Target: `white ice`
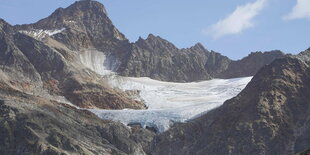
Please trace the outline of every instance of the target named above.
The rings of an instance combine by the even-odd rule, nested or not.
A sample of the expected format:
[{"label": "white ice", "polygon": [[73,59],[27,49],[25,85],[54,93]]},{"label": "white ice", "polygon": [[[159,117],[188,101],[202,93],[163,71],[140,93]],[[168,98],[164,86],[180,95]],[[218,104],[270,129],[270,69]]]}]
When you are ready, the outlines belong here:
[{"label": "white ice", "polygon": [[201,82],[183,83],[177,83],[157,81],[149,78],[141,78],[117,77],[110,79],[110,83],[112,86],[120,88],[124,90],[139,90],[141,91],[140,95],[148,107],[147,110],[104,110],[92,109],[90,110],[103,119],[118,121],[126,125],[132,123],[139,123],[144,127],[148,126],[151,127],[155,127],[160,133],[166,130],[175,122],[183,122],[196,117],[217,107],[223,104],[225,100],[229,99],[237,95],[247,84],[252,79],[250,77],[231,79],[223,80],[225,79],[215,79]]}]

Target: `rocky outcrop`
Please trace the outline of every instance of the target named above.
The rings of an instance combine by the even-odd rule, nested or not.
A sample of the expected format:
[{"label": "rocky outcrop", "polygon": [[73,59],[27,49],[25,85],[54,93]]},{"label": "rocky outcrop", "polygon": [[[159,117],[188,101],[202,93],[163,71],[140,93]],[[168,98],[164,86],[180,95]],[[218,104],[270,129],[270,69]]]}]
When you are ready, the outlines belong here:
[{"label": "rocky outcrop", "polygon": [[95,48],[100,50],[106,52],[114,51],[114,49],[124,42],[128,44],[128,41],[123,34],[119,32],[108,17],[105,9],[103,5],[97,1],[87,0],[78,1],[66,8],[60,8],[58,9],[48,17],[37,22],[33,24],[14,26],[18,30],[24,31],[45,30],[62,30],[61,32],[56,34],[52,35],[52,38],[62,43],[71,49],[76,51],[87,48]]},{"label": "rocky outcrop", "polygon": [[181,82],[202,80],[212,78],[205,69],[205,65],[207,60],[207,51],[202,45],[198,44],[192,48],[186,49],[180,49],[176,48],[173,44],[157,36],[150,34],[146,40],[140,38],[137,42],[133,44],[128,58],[121,66],[118,71],[125,76],[150,77],[154,79],[166,81],[177,81]]},{"label": "rocky outcrop", "polygon": [[295,154],[298,155],[309,155],[310,153],[310,149],[306,149],[308,150]]},{"label": "rocky outcrop", "polygon": [[144,109],[145,107],[143,103],[133,100],[124,92],[113,89],[107,85],[104,79],[99,75],[86,68],[80,61],[77,53],[72,51],[62,44],[48,37],[46,42],[31,37],[22,33],[16,32],[14,27],[1,20],[0,40],[1,38],[0,57],[1,72],[3,72],[1,80],[7,85],[17,90],[41,96],[63,96],[74,104],[83,108],[125,109],[123,108],[138,109]]},{"label": "rocky outcrop", "polygon": [[99,154],[137,154],[142,155],[149,151],[148,147],[153,138],[155,133],[145,129],[131,129],[121,124],[102,120],[87,110],[79,110],[68,105],[61,103],[31,96],[21,93],[22,97],[9,98],[6,96],[0,100],[0,154],[10,155],[14,154],[86,154],[92,155]]},{"label": "rocky outcrop", "polygon": [[13,27],[4,21],[0,19],[0,73],[1,71],[0,78],[1,82],[6,85],[25,92],[32,93],[37,90],[43,87],[40,75],[37,72],[34,66],[29,62],[27,58],[19,48],[15,45],[13,37],[14,31]]},{"label": "rocky outcrop", "polygon": [[279,59],[264,67],[254,76],[252,80],[240,94],[233,98],[225,102],[223,106],[209,112],[205,115],[201,117],[184,124],[178,124],[168,131],[157,137],[153,144],[155,148],[153,154],[280,154],[278,155],[293,154],[308,149],[310,142],[309,134],[310,128],[310,106],[309,102],[310,98],[310,66],[304,62],[294,58]]},{"label": "rocky outcrop", "polygon": [[297,58],[308,63],[310,63],[310,48],[308,48],[308,49],[302,52],[295,56],[292,56]]},{"label": "rocky outcrop", "polygon": [[252,76],[262,67],[270,63],[274,60],[286,56],[281,51],[259,52],[252,53],[248,56],[240,60],[234,61],[216,52],[212,51],[211,52],[206,49],[199,43],[192,47],[187,49],[179,49],[169,42],[157,36],[150,34],[147,39],[138,38],[140,39],[133,44],[129,54],[118,70],[122,76],[146,77],[150,77],[154,79],[165,81],[186,82],[206,80],[214,78],[232,78]]},{"label": "rocky outcrop", "polygon": [[264,52],[253,52],[246,57],[240,60],[234,61],[231,62],[226,69],[221,71],[216,74],[214,74],[214,77],[227,79],[229,78],[246,77],[255,75],[257,71],[265,65],[269,64],[276,59],[281,58],[282,58],[286,55],[282,52],[277,50],[262,53]]}]

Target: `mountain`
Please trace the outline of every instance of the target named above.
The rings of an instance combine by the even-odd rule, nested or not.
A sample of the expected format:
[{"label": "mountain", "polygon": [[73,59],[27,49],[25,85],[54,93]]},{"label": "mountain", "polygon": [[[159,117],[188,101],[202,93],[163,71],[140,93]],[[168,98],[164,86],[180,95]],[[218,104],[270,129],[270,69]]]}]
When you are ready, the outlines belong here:
[{"label": "mountain", "polygon": [[56,100],[62,100],[65,98],[77,106],[84,108],[94,108],[117,109],[129,108],[138,109],[145,108],[144,104],[133,100],[124,92],[110,88],[103,78],[99,75],[86,68],[79,59],[77,54],[63,46],[55,46],[52,44],[61,44],[51,39],[50,39],[45,43],[22,33],[17,32],[14,27],[11,26],[1,19],[0,40],[1,44],[0,49],[1,70],[2,74],[1,82],[5,89],[11,89],[30,94],[52,98]]},{"label": "mountain", "polygon": [[25,25],[20,25],[16,26],[17,30],[32,32],[43,30],[47,31],[60,30],[59,33],[55,33],[52,38],[62,43],[72,50],[79,50],[87,48],[95,48],[102,51],[106,52],[110,50],[113,51],[119,46],[123,43],[128,43],[128,41],[123,34],[118,31],[112,23],[112,21],[108,18],[107,13],[103,5],[96,1],[87,0],[83,1],[78,1],[66,8],[60,8],[58,9],[48,17],[41,20],[33,24]]},{"label": "mountain", "polygon": [[188,82],[206,80],[214,78],[231,78],[248,76],[252,76],[264,65],[268,64],[277,58],[281,58],[285,55],[278,51],[262,53],[254,53],[243,59],[238,61],[233,61],[217,52],[207,50],[199,43],[190,48],[184,49],[179,49],[170,42],[158,36],[151,34],[145,39],[140,38],[134,43],[130,43],[126,38],[113,24],[109,18],[103,5],[99,2],[88,0],[76,2],[68,7],[58,9],[48,17],[33,24],[18,25],[13,27],[18,31],[44,42],[44,43],[57,49],[70,50],[80,54],[82,50],[88,56],[89,49],[96,50],[104,54],[106,58],[105,63],[106,68],[114,71],[123,76],[144,77],[150,77],[157,80],[179,82]]},{"label": "mountain", "polygon": [[[158,36],[149,35],[147,39],[140,38],[136,43],[130,43],[122,33],[118,31],[109,18],[103,5],[98,2],[90,0],[83,0],[75,3],[66,8],[60,8],[48,17],[32,24],[12,26],[0,18],[0,154],[291,154],[299,152],[308,152],[310,140],[309,111],[310,87],[309,50],[298,55],[289,57],[278,51],[253,53],[243,59],[234,61],[216,52],[208,50],[199,43],[190,48],[180,49],[168,41]],[[121,75],[138,77],[145,76],[164,81],[187,82],[204,80],[214,78],[230,78],[256,75],[243,91],[237,96],[225,102],[224,105],[186,123],[177,123],[168,131],[156,136],[152,128],[144,129],[132,123],[130,128],[120,123],[100,119],[92,113],[83,109],[146,109],[145,105],[140,101],[135,100],[139,95],[139,91],[125,92],[109,85],[109,78],[114,76],[108,69]]]},{"label": "mountain", "polygon": [[295,58],[288,57],[276,60],[269,65],[265,66],[255,75],[251,81],[241,93],[235,97],[225,102],[224,105],[207,113],[203,116],[183,124],[177,124],[168,131],[158,136],[154,142],[154,154],[279,154],[283,155],[301,152],[309,148],[310,140],[310,120],[310,103],[308,102],[310,99],[310,70],[309,63]]},{"label": "mountain", "polygon": [[150,34],[146,40],[141,38],[136,42],[132,46],[129,57],[126,60],[126,61],[119,70],[120,74],[126,76],[151,77],[151,78],[164,81],[195,81],[207,79],[211,79],[210,75],[207,72],[204,67],[207,60],[207,50],[203,48],[200,44],[188,49],[179,49],[169,42],[157,36]]},{"label": "mountain", "polygon": [[275,59],[284,57],[286,55],[280,51],[260,52],[251,53],[250,55],[240,60],[234,61],[225,56],[213,51],[208,51],[204,46],[199,43],[190,48],[184,49],[179,49],[170,42],[152,34],[151,34],[145,39],[139,38],[139,40],[133,44],[128,58],[125,59],[118,71],[122,76],[147,77],[151,77],[151,78],[163,81],[188,82],[206,80],[214,78],[224,78],[224,79],[241,77],[252,76],[263,66],[270,63]]}]

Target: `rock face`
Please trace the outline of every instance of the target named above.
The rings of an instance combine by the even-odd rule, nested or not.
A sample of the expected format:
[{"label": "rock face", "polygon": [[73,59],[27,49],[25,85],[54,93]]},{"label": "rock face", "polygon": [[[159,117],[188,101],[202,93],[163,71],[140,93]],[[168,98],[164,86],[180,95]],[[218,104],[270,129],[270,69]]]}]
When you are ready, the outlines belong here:
[{"label": "rock face", "polygon": [[310,82],[310,68],[308,64],[295,58],[284,58],[279,59],[264,67],[256,74],[246,88],[237,96],[225,102],[224,105],[212,111],[201,117],[184,124],[178,124],[165,133],[157,137],[154,143],[154,154],[280,154],[278,155],[292,154],[303,151],[309,148],[310,140],[309,134],[310,128]]},{"label": "rock face", "polygon": [[28,31],[35,30],[64,30],[52,36],[52,38],[64,44],[73,50],[80,50],[86,48],[95,48],[105,52],[112,51],[124,42],[128,44],[128,41],[123,34],[118,31],[112,23],[110,19],[108,18],[107,13],[103,5],[96,1],[87,0],[83,1],[78,1],[66,8],[59,8],[52,14],[48,17],[37,22],[33,24],[16,26],[18,30]]},{"label": "rock face", "polygon": [[184,82],[188,82],[206,80],[214,78],[231,78],[247,76],[252,76],[263,66],[273,61],[274,59],[283,57],[285,55],[278,51],[262,53],[254,53],[243,59],[238,61],[233,61],[226,57],[213,51],[210,52],[199,43],[190,48],[184,49],[179,49],[169,42],[157,36],[150,34],[147,39],[140,38],[136,43],[130,43],[122,33],[118,31],[109,18],[103,5],[98,2],[89,0],[79,1],[64,9],[62,8],[57,9],[52,15],[33,24],[15,26],[15,29],[57,48],[64,46],[69,49],[78,53],[86,49],[95,49],[104,53],[107,57],[106,67],[124,76],[143,77],[150,77],[154,79],[165,81]]},{"label": "rock face", "polygon": [[150,34],[147,39],[140,39],[132,45],[129,55],[122,64],[118,71],[121,75],[139,77],[150,77],[154,79],[165,81],[184,82],[188,82],[206,80],[214,78],[225,78],[223,79],[252,76],[263,66],[270,63],[275,59],[284,57],[284,54],[280,51],[260,52],[252,53],[248,56],[240,60],[234,61],[216,52],[212,51],[211,52],[206,49],[199,43],[192,47],[187,49],[179,49],[169,42],[157,36]]},{"label": "rock face", "polygon": [[188,82],[206,80],[214,78],[225,78],[223,79],[252,76],[263,66],[270,63],[275,59],[284,57],[283,53],[279,51],[272,51],[263,53],[261,52],[252,53],[248,56],[240,60],[234,61],[216,52],[212,51],[211,52],[206,49],[199,43],[192,47],[187,49],[179,49],[169,42],[157,36],[150,34],[146,40],[139,38],[138,42],[133,43],[129,54],[118,70],[119,73],[124,76],[145,77],[150,77],[154,79],[165,81],[184,82]]},{"label": "rock face", "polygon": [[136,109],[145,108],[144,104],[133,100],[124,92],[110,88],[102,77],[86,68],[80,61],[78,57],[78,53],[76,53],[67,48],[60,43],[48,37],[47,37],[45,42],[15,31],[15,28],[3,21],[1,21],[0,34],[1,45],[0,58],[1,72],[3,72],[1,80],[8,86],[15,89],[32,94],[46,97],[59,96],[63,96],[74,104],[83,108],[94,108],[117,109],[129,108]]},{"label": "rock face", "polygon": [[4,154],[8,155],[15,154],[44,154],[48,155],[53,154],[85,154],[89,155],[102,154],[115,154],[119,155],[124,154],[146,154],[145,152],[149,151],[148,147],[155,133],[145,129],[131,129],[119,123],[104,121],[100,119],[90,112],[85,110],[79,110],[64,104],[35,97],[20,93],[24,97],[12,98],[6,97],[5,101],[0,99],[0,154]]},{"label": "rock face", "polygon": [[131,49],[130,54],[126,61],[119,70],[121,73],[121,75],[127,76],[150,77],[154,79],[166,81],[194,81],[206,79],[210,79],[211,78],[205,69],[205,65],[207,60],[207,50],[202,47],[201,45],[197,45],[189,49],[180,49],[176,48],[173,44],[159,37],[150,34],[146,40],[140,38],[137,42],[133,44]]},{"label": "rock face", "polygon": [[242,59],[237,61],[233,61],[228,65],[227,69],[223,70],[223,71],[216,74],[213,76],[220,78],[231,78],[242,77],[253,76],[259,69],[265,65],[269,64],[276,59],[284,57],[284,53],[280,51],[272,51],[268,52],[263,52],[265,53],[259,52],[253,52],[246,57]]},{"label": "rock face", "polygon": [[309,155],[310,153],[310,149],[307,150],[296,154],[297,155]]}]

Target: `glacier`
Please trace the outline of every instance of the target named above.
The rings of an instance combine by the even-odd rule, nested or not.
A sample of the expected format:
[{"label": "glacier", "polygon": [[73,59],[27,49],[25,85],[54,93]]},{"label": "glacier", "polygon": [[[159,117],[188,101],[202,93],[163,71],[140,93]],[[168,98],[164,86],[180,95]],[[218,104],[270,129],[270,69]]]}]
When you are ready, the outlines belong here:
[{"label": "glacier", "polygon": [[88,109],[103,119],[117,121],[126,125],[134,123],[141,124],[142,127],[155,127],[159,133],[165,131],[175,122],[184,122],[199,116],[209,111],[222,105],[224,101],[237,95],[242,90],[243,90],[252,77],[248,77],[231,79],[215,79],[201,82],[183,83],[178,83],[157,81],[146,77],[141,78],[123,77],[114,77],[114,79],[110,80],[110,84],[115,87],[125,90],[140,90],[140,96],[148,107],[148,110],[133,110],[129,109],[119,110],[110,110]]},{"label": "glacier", "polygon": [[110,85],[111,86],[125,91],[128,90],[139,90],[140,92],[138,100],[142,101],[149,107],[145,110],[136,110],[130,109],[116,110],[88,109],[99,117],[105,120],[111,120],[122,123],[126,125],[133,124],[139,124],[143,127],[153,127],[159,132],[167,131],[174,122],[186,122],[222,105],[226,100],[235,96],[242,91],[252,78],[253,77],[248,77],[229,79],[215,79],[206,81],[186,83],[179,83],[158,81],[145,77],[136,78],[132,77],[125,77],[119,76],[111,69],[116,69],[120,62],[115,59],[113,59],[102,52],[94,50],[86,50],[80,53],[80,60],[84,66],[105,77]]}]

